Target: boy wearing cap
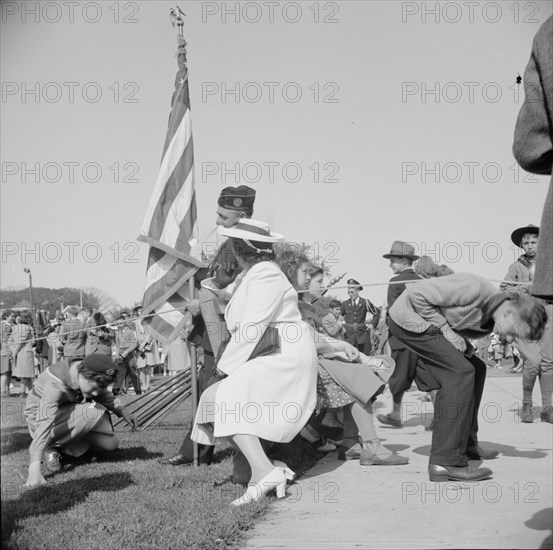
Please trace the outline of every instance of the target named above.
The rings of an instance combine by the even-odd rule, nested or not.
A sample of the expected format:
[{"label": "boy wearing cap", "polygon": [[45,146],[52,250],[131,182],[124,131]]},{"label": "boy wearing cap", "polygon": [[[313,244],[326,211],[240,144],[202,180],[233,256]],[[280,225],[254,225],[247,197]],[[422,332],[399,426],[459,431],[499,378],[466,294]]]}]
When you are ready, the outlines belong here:
[{"label": "boy wearing cap", "polygon": [[364,289],[355,279],[348,279],[348,293],[350,298],[342,303],[341,312],[345,321],[344,325],[346,341],[351,344],[366,355],[370,355],[372,347],[371,338],[371,330],[373,327],[366,322],[367,314],[377,315],[378,311],[376,307],[368,300],[360,297],[358,293]]},{"label": "boy wearing cap", "polygon": [[[381,414],[377,415],[378,420],[383,424],[398,428],[402,426],[401,413],[402,399],[405,391],[410,388],[415,377],[418,356],[410,350],[390,332],[388,341],[391,349],[391,355],[397,365],[388,382],[393,398],[393,409],[391,413],[385,415]],[[388,259],[392,270],[395,276],[390,279],[387,295],[388,312],[398,298],[406,289],[405,281],[421,280],[420,276],[416,274],[412,267],[415,260],[420,259],[415,253],[414,247],[407,242],[399,241],[394,241],[389,254],[384,254],[383,258]]]},{"label": "boy wearing cap", "polygon": [[[518,350],[524,361],[522,382],[523,392],[523,402],[520,417],[522,423],[532,423],[534,418],[533,395],[533,389],[537,378],[539,378],[542,397],[542,411],[540,417],[543,422],[553,423],[553,408],[552,404],[553,386],[553,328],[552,323],[553,307],[550,303],[546,308],[548,316],[548,321],[543,335],[539,342],[516,339],[512,342]],[[502,291],[513,290],[529,293],[535,269],[538,252],[539,227],[531,224],[514,230],[510,238],[513,243],[523,249],[524,253],[509,268],[507,274],[500,286]]]},{"label": "boy wearing cap", "polygon": [[537,256],[539,233],[539,227],[529,224],[528,226],[522,227],[515,230],[511,235],[511,240],[515,246],[520,247],[524,252],[509,268],[507,274],[500,285],[500,290],[514,290],[529,293],[532,280],[535,269]]}]

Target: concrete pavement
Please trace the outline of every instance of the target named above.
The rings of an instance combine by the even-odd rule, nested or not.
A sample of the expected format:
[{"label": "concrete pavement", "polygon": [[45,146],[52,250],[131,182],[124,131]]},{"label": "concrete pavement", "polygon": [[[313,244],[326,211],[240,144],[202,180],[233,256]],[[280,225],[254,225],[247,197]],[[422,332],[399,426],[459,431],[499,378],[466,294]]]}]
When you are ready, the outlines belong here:
[{"label": "concrete pavement", "polygon": [[[376,424],[383,444],[411,458],[409,465],[388,467],[378,466],[360,467],[358,461],[337,461],[337,451],[328,454],[294,485],[288,487],[288,498],[274,502],[265,520],[257,524],[243,547],[249,549],[328,549],[455,548],[553,548],[552,467],[552,425],[536,420],[533,425],[520,423],[518,415],[521,392],[521,376],[494,376],[488,378],[480,411],[480,442],[485,447],[500,450],[500,458],[483,462],[495,472],[490,480],[472,483],[435,483],[428,480],[427,468],[431,433],[424,430],[432,415],[432,404],[421,400],[422,392],[412,391],[404,395],[404,427],[400,429],[389,428]],[[388,412],[391,408],[391,397],[388,393],[379,399],[375,412]],[[538,383],[534,397],[541,404]],[[470,461],[475,466],[481,461]]]}]

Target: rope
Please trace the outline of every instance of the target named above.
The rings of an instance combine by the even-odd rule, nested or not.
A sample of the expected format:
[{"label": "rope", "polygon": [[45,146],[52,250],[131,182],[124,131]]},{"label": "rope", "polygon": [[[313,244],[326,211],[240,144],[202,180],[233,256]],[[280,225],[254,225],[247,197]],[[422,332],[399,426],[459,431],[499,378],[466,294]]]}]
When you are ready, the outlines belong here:
[{"label": "rope", "polygon": [[[360,283],[354,286],[372,287],[395,285],[408,285],[414,283],[420,282],[427,279],[403,281],[392,281],[373,283]],[[511,280],[502,280],[488,279],[489,282],[498,283],[507,283],[511,285],[519,285],[530,286],[532,283],[510,281]],[[156,311],[148,314],[130,318],[125,320],[126,323],[142,320],[157,315]],[[330,285],[314,291],[318,293],[326,291],[330,289],[346,289],[353,285],[348,285],[338,286]],[[49,336],[44,336],[18,342],[16,344],[25,344],[31,342],[36,342],[42,340],[46,340]],[[181,307],[177,307],[165,310],[164,312],[175,311],[188,311],[188,306],[186,305]],[[116,330],[108,323],[101,325],[96,325],[88,327],[89,328],[97,329],[106,327],[112,330]],[[305,289],[307,290],[297,290],[298,294],[313,292],[313,290]],[[81,330],[85,330],[84,326]]]}]

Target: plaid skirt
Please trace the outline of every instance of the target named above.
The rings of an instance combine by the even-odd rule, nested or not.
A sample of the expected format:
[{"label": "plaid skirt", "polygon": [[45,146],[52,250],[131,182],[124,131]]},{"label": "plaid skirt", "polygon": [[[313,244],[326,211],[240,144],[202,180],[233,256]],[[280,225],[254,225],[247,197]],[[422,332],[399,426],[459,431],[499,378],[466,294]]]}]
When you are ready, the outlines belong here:
[{"label": "plaid skirt", "polygon": [[[109,412],[99,403],[91,403],[69,403],[61,405],[57,412],[53,428],[47,446],[60,447],[61,452],[68,455],[78,457],[90,449],[90,443],[82,437],[92,432],[109,435],[113,435],[114,431]],[[30,435],[34,437],[37,426],[36,420],[40,399],[31,392],[26,399],[25,416]]]}]

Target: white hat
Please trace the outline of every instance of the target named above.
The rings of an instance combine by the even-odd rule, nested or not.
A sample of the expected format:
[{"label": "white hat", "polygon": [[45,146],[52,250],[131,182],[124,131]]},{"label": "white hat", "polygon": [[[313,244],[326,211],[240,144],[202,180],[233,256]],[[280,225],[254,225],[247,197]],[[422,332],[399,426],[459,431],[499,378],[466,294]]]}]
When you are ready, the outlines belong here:
[{"label": "white hat", "polygon": [[245,218],[241,218],[238,223],[230,227],[226,228],[222,226],[218,226],[218,233],[224,236],[246,240],[250,240],[260,242],[274,243],[283,240],[284,236],[277,233],[271,232],[267,223],[257,220]]}]

